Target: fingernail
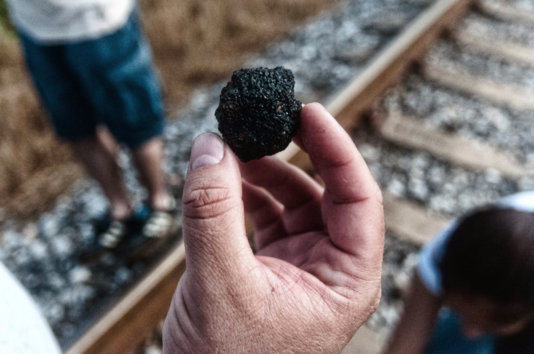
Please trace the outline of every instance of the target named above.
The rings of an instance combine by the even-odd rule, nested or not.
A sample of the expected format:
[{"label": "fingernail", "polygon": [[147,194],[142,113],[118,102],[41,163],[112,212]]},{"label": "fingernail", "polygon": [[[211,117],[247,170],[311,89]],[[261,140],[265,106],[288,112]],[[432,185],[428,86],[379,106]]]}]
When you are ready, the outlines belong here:
[{"label": "fingernail", "polygon": [[222,159],[224,155],[224,144],[220,137],[215,134],[209,133],[205,133],[195,138],[192,148],[190,157],[191,165],[191,170],[194,170],[200,167],[219,163]]}]

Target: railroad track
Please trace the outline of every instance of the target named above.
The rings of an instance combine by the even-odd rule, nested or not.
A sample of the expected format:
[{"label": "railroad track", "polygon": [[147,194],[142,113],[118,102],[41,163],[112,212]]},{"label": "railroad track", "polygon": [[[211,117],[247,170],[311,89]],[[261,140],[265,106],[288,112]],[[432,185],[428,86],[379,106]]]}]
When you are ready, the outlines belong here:
[{"label": "railroad track", "polygon": [[[400,243],[408,250],[401,263],[411,255],[451,219],[478,203],[492,201],[505,194],[534,187],[534,154],[528,154],[529,144],[521,144],[521,134],[527,134],[528,119],[534,118],[534,79],[531,84],[527,79],[534,76],[534,54],[524,39],[502,34],[501,28],[509,27],[534,28],[534,13],[520,9],[503,0],[438,0],[404,29],[391,44],[376,56],[374,61],[328,104],[327,108],[352,135],[383,190],[389,247],[386,242],[386,263],[388,248]],[[183,244],[178,242],[139,284],[70,347],[68,353],[130,352],[136,348],[164,318],[177,283],[185,268],[185,253]],[[392,319],[386,320],[377,315],[364,325],[346,349],[347,353],[378,353],[385,342]],[[292,145],[278,156],[314,174],[307,156]],[[398,296],[391,300],[387,292],[404,284],[395,284],[394,274],[386,274],[382,307],[398,310],[401,302]]]}]

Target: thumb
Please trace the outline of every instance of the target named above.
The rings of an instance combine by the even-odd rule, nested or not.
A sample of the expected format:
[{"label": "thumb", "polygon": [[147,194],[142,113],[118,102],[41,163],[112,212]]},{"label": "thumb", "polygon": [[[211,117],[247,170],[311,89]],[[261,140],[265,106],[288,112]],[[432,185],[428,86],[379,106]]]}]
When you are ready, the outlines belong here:
[{"label": "thumb", "polygon": [[252,264],[253,254],[247,239],[244,221],[244,210],[242,198],[242,183],[238,164],[234,155],[226,144],[215,134],[207,133],[199,136],[194,140],[191,153],[189,168],[185,182],[182,202],[183,206],[183,231],[186,250],[188,272],[192,272],[197,279],[215,279],[232,275],[239,275],[246,271],[246,264]]}]

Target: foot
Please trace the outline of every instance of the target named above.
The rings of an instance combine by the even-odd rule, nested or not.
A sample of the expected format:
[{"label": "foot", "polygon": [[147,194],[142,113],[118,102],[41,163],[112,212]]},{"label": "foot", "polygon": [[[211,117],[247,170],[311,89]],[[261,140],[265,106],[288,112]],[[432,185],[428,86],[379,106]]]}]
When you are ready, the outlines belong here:
[{"label": "foot", "polygon": [[175,200],[171,198],[166,209],[159,209],[153,208],[147,219],[141,233],[146,237],[149,238],[160,238],[165,237],[168,233],[173,231],[173,229],[176,224],[177,209]]},{"label": "foot", "polygon": [[129,246],[131,250],[129,253],[131,258],[145,258],[157,252],[166,241],[178,231],[179,225],[177,220],[178,216],[178,210],[174,198],[170,204],[165,210],[148,208],[150,211],[145,221],[140,233],[141,237],[130,243]]},{"label": "foot", "polygon": [[136,211],[133,215],[123,220],[119,220],[115,219],[108,213],[95,222],[95,238],[93,243],[81,251],[80,258],[83,262],[90,262],[97,261],[100,257],[106,253],[111,252],[118,254],[120,249],[132,239],[141,235],[141,230],[148,216],[148,210],[144,211],[141,209]]}]

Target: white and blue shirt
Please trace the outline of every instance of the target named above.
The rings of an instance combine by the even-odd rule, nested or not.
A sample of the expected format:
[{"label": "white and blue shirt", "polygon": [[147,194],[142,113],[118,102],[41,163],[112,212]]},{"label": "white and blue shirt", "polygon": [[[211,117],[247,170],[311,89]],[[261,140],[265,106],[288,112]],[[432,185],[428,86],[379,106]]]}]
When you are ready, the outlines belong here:
[{"label": "white and blue shirt", "polygon": [[125,25],[135,6],[135,0],[7,0],[11,20],[17,29],[37,42],[45,44],[60,43],[92,39],[114,32]]}]

